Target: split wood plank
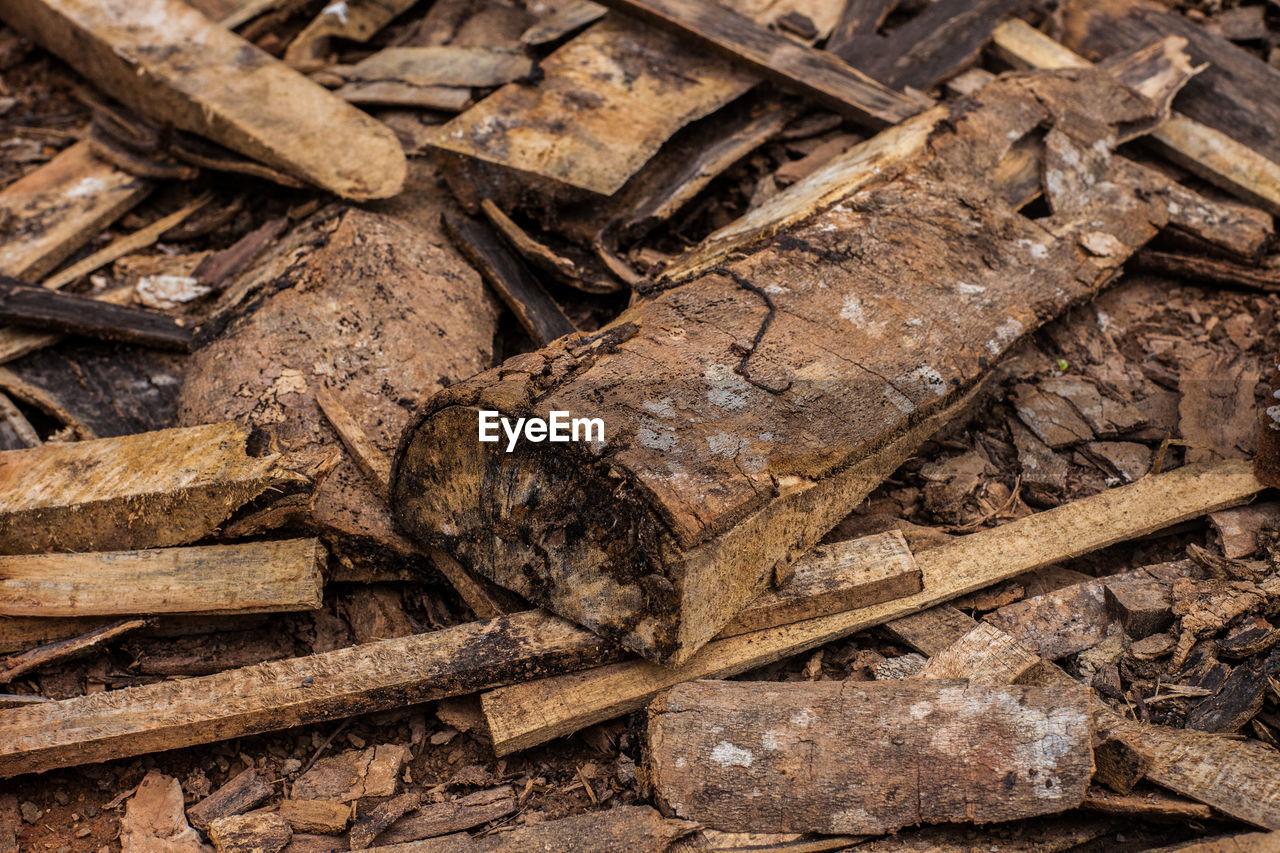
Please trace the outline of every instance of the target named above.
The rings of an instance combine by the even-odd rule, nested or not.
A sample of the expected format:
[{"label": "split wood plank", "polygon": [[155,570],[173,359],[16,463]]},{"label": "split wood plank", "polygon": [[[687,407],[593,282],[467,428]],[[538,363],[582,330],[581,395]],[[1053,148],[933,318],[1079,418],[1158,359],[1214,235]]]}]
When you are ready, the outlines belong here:
[{"label": "split wood plank", "polygon": [[58,292],[22,284],[14,279],[0,275],[0,322],[62,334],[71,334],[106,340],[189,352],[194,338],[194,327],[189,319],[133,306],[115,305],[79,295]]},{"label": "split wood plank", "polygon": [[710,643],[682,668],[673,670],[643,661],[633,661],[491,691],[481,698],[497,754],[509,754],[638,709],[668,687],[693,679],[728,677],[800,653],[855,632],[918,612],[1014,576],[1154,532],[1216,510],[1243,503],[1263,488],[1246,462],[1234,461],[1208,466],[1192,466],[1153,476],[992,529],[968,535],[915,556],[923,575],[923,591],[895,601]]},{"label": "split wood plank", "polygon": [[104,228],[145,198],[152,186],[150,182],[124,172],[94,157],[86,140],[66,148],[47,163],[0,191],[0,216],[11,216],[18,226],[8,232],[0,247],[0,273],[29,281],[37,281],[95,236]]},{"label": "split wood plank", "polygon": [[1212,819],[1212,810],[1206,805],[1154,789],[1123,794],[1118,794],[1103,788],[1091,787],[1086,794],[1082,807],[1086,810],[1106,814],[1111,814],[1151,820],[1191,820],[1206,821]]},{"label": "split wood plank", "polygon": [[920,592],[922,587],[921,573],[901,532],[896,530],[851,540],[816,546],[794,563],[792,577],[774,589],[768,590],[737,615],[718,635],[720,639],[845,611],[858,607],[866,607]]},{"label": "split wood plank", "polygon": [[[56,333],[35,330],[19,327],[8,326],[0,328],[0,364],[7,363],[27,354],[55,344],[63,340],[63,336]],[[128,285],[122,285],[94,294],[92,298],[105,304],[114,305],[130,305],[133,301],[135,287]]]},{"label": "split wood plank", "polygon": [[139,112],[183,130],[190,131],[341,196],[356,199],[384,198],[398,193],[405,179],[407,161],[392,131],[179,0],[5,0],[0,3],[0,19],[85,73],[98,87]]},{"label": "split wood plank", "polygon": [[600,639],[545,613],[534,611],[309,656],[265,663],[211,675],[105,692],[0,713],[0,778],[217,741],[464,694],[545,673],[581,667],[611,654]]},{"label": "split wood plank", "polygon": [[0,616],[78,617],[132,615],[286,612],[318,609],[322,605],[325,551],[318,539],[295,539],[234,544],[112,552],[34,554],[0,557]]},{"label": "split wood plank", "polygon": [[760,26],[749,18],[708,0],[604,0],[603,4],[682,35],[688,36],[788,86],[813,97],[826,106],[865,126],[876,129],[899,123],[930,105],[927,100],[905,96],[850,66],[834,55],[814,48],[780,33]]},{"label": "split wood plank", "polygon": [[[1085,70],[1003,78],[982,89],[982,103],[939,107],[888,132],[894,137],[910,124],[917,133],[854,186],[825,174],[823,200],[803,220],[695,277],[660,280],[613,323],[593,335],[570,336],[435,394],[409,427],[393,470],[392,499],[401,527],[494,581],[655,661],[679,666],[761,592],[769,571],[806,550],[864,497],[841,473],[980,382],[1000,354],[1066,306],[1096,293],[1169,216],[1171,196],[1149,192],[1141,166],[1106,155],[1107,181],[1078,180],[1077,170],[1103,138],[1062,127],[1049,132],[1045,165],[1053,225],[1029,220],[1001,201],[990,172],[1015,140],[1085,104],[1100,119],[1099,102],[1110,103],[1111,120],[1153,118],[1158,107],[1101,72]],[[591,447],[520,443],[511,451],[474,440],[480,410],[496,410],[509,419],[548,416],[553,408],[604,421],[604,441]],[[976,196],[991,200],[980,218],[960,214]],[[908,243],[889,237],[906,226],[918,237]],[[1163,52],[1153,59],[1173,67],[1177,57]],[[906,265],[929,272],[902,280]]]},{"label": "split wood plank", "polygon": [[146,625],[146,619],[126,619],[90,631],[84,634],[65,640],[61,640],[0,659],[0,683],[6,684],[31,671],[53,662],[66,660],[113,641]]},{"label": "split wood plank", "polygon": [[[1280,216],[1280,150],[1268,153],[1265,148],[1250,147],[1256,140],[1238,142],[1223,130],[1174,111],[1158,128],[1149,133],[1146,139],[1172,160],[1214,185]],[[1020,20],[1009,20],[997,27],[992,38],[997,53],[1016,67],[1044,69],[1087,67],[1087,60]]]},{"label": "split wood plank", "polygon": [[270,488],[296,488],[306,480],[277,466],[275,456],[248,457],[245,448],[249,430],[234,424],[223,423],[19,450],[0,452],[0,554],[24,554],[58,551],[125,550],[185,544],[209,535],[236,509]]},{"label": "split wood plank", "polygon": [[651,704],[648,714],[646,767],[657,797],[677,815],[724,831],[809,832],[828,834],[882,834],[918,824],[961,821],[983,824],[1065,811],[1081,804],[1093,772],[1090,690],[1081,685],[1048,688],[996,686],[951,680],[902,679],[867,683],[839,682],[799,683],[700,681],[680,684]]}]

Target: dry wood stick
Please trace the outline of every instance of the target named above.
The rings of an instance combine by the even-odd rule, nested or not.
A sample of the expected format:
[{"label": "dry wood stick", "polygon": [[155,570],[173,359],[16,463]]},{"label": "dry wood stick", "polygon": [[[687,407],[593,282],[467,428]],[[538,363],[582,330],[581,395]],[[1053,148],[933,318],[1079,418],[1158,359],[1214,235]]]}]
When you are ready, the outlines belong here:
[{"label": "dry wood stick", "polygon": [[190,320],[156,311],[132,306],[114,305],[83,296],[52,291],[39,287],[27,286],[0,274],[0,322],[54,332],[189,352],[194,338],[194,326]]},{"label": "dry wood stick", "polygon": [[147,619],[126,619],[90,631],[77,637],[61,640],[0,659],[0,683],[8,683],[33,670],[51,663],[68,659],[110,642],[147,625]]},{"label": "dry wood stick", "polygon": [[28,447],[38,447],[42,442],[39,435],[29,421],[14,404],[7,394],[0,393],[0,422],[7,423],[22,444]]},{"label": "dry wood stick", "polygon": [[0,616],[78,617],[138,614],[194,614],[282,612],[318,609],[322,605],[324,550],[318,539],[295,539],[238,544],[114,552],[63,553],[0,556]]},{"label": "dry wood stick", "polygon": [[[60,334],[17,327],[0,327],[0,364],[6,363],[29,353],[55,344],[64,338]],[[94,294],[89,298],[111,305],[128,305],[132,303],[135,288],[129,285],[122,285]]]},{"label": "dry wood stick", "polygon": [[916,555],[924,579],[923,592],[889,602],[791,625],[712,642],[680,669],[672,670],[646,662],[632,661],[493,691],[482,696],[482,706],[499,756],[518,751],[637,709],[667,687],[693,679],[728,677],[811,649],[839,637],[923,610],[1021,573],[1154,532],[1218,509],[1243,503],[1262,488],[1246,462],[1234,461],[1208,466],[1194,466],[1155,476],[989,530],[976,533]]},{"label": "dry wood stick", "polygon": [[456,627],[177,681],[168,681],[10,710],[0,715],[0,778],[255,734],[468,693],[540,674],[580,667],[611,654],[600,639],[542,612],[528,612]]}]

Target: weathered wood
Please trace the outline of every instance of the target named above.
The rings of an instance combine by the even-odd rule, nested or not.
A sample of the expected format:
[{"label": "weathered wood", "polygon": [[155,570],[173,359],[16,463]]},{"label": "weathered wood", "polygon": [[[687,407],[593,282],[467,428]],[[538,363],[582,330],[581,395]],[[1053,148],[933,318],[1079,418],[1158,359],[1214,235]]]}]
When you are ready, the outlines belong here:
[{"label": "weathered wood", "polygon": [[552,42],[603,17],[609,10],[590,0],[572,0],[556,8],[522,33],[520,40],[523,44],[534,47]]},{"label": "weathered wood", "polygon": [[[996,357],[1063,307],[1093,294],[1169,215],[1164,201],[1120,176],[1139,167],[1107,159],[1097,167],[1114,171],[1112,181],[1077,181],[1083,150],[1102,141],[1063,125],[1050,132],[1046,162],[1053,214],[1050,233],[1001,202],[987,177],[1013,141],[1083,97],[1093,115],[1140,120],[1155,107],[1099,72],[1083,69],[1054,76],[1008,77],[979,91],[980,103],[937,108],[888,132],[912,142],[874,165],[862,146],[795,186],[806,201],[815,177],[826,203],[810,207],[808,218],[756,243],[746,255],[695,274],[664,280],[609,326],[594,335],[568,338],[438,393],[409,425],[397,456],[391,489],[398,521],[412,535],[453,551],[460,563],[658,662],[681,664],[760,592],[768,572],[810,546],[865,496],[841,472],[977,385]],[[512,452],[474,439],[479,410],[497,410],[505,417],[547,416],[551,408],[604,420],[605,440],[591,445],[518,443]],[[890,237],[909,225],[918,238],[906,244]],[[849,161],[864,164],[856,179],[843,180]],[[904,282],[899,271],[907,267],[930,271]],[[982,197],[982,216],[964,214]]]},{"label": "weathered wood", "polygon": [[855,58],[848,55],[846,49],[858,39],[873,36],[897,4],[896,0],[846,0],[839,19],[827,42],[827,49],[850,62]]},{"label": "weathered wood", "polygon": [[903,96],[852,67],[833,55],[808,46],[777,32],[760,27],[749,18],[706,0],[604,0],[603,4],[693,39],[819,101],[849,118],[872,128],[896,124],[930,105],[925,100]]},{"label": "weathered wood", "polygon": [[0,273],[29,281],[37,281],[146,196],[151,188],[151,183],[122,171],[94,157],[87,142],[79,142],[67,148],[43,166],[0,190],[0,210],[12,218],[18,227],[7,232],[0,246]]},{"label": "weathered wood", "polygon": [[357,466],[367,479],[368,483],[378,496],[385,501],[390,477],[390,459],[383,451],[374,445],[352,415],[335,395],[324,384],[318,384],[310,389],[325,418],[333,429]]},{"label": "weathered wood", "polygon": [[[0,19],[86,73],[103,91],[136,110],[178,128],[207,137],[227,147],[344,197],[363,199],[388,197],[401,190],[407,164],[393,132],[179,0],[88,2],[84,0],[6,0],[0,6]],[[156,45],[171,45],[173,50],[157,51]]]},{"label": "weathered wood", "polygon": [[113,623],[66,640],[61,640],[0,659],[0,683],[6,684],[27,673],[49,664],[78,656],[100,646],[113,641],[146,625],[146,619],[127,619]]},{"label": "weathered wood", "polygon": [[1213,839],[1188,842],[1151,850],[1147,853],[1280,853],[1280,832],[1263,833],[1259,832],[1217,837]]},{"label": "weathered wood", "polygon": [[125,812],[120,822],[120,842],[123,850],[163,850],[169,853],[209,853],[210,848],[202,842],[199,835],[188,823],[183,813],[183,790],[178,780],[165,775],[153,768],[142,779],[133,795],[127,802]]},{"label": "weathered wood", "polygon": [[1252,266],[1199,255],[1164,252],[1146,249],[1134,257],[1135,266],[1140,269],[1228,287],[1241,287],[1267,292],[1280,292],[1280,269]]},{"label": "weathered wood", "polygon": [[415,86],[475,87],[497,87],[514,81],[525,80],[535,73],[535,62],[521,52],[473,47],[431,46],[427,47],[387,47],[352,65],[336,65],[325,69],[325,74],[338,76],[348,81],[400,81]]},{"label": "weathered wood", "polygon": [[1152,820],[1190,820],[1203,821],[1211,819],[1212,811],[1208,806],[1156,790],[1119,794],[1101,788],[1091,787],[1086,793],[1081,807],[1088,811]]},{"label": "weathered wood", "polygon": [[939,655],[979,625],[971,616],[949,604],[941,604],[923,611],[889,621],[882,628],[891,637],[928,656]]},{"label": "weathered wood", "polygon": [[269,812],[259,812],[246,815],[235,815],[214,819],[207,828],[207,833],[217,853],[280,853],[292,838],[292,831],[288,823],[277,814]]},{"label": "weathered wood", "polygon": [[[0,365],[9,362],[35,351],[54,345],[62,340],[62,336],[57,334],[9,326],[0,328]],[[132,286],[122,285],[95,294],[92,298],[108,304],[125,305],[132,303],[135,290]]]},{"label": "weathered wood", "polygon": [[198,829],[207,830],[212,822],[220,818],[241,814],[265,802],[272,794],[272,787],[252,767],[238,774],[209,795],[187,809],[187,819]]},{"label": "weathered wood", "polygon": [[1115,830],[1119,823],[1113,818],[1087,817],[1075,812],[1062,817],[1035,818],[978,830],[966,825],[931,827],[901,832],[896,835],[866,841],[854,848],[860,853],[997,853],[1061,853],[1078,848]]},{"label": "weathered wood", "polygon": [[693,682],[677,686],[649,707],[647,769],[656,794],[677,815],[723,830],[879,834],[922,823],[961,822],[988,823],[1063,811],[1081,804],[1092,772],[1090,693],[1087,688],[994,687],[947,680],[904,680],[862,683]]},{"label": "weathered wood", "polygon": [[7,394],[0,393],[0,450],[22,449],[39,446],[42,442],[39,434],[26,417],[17,407]]},{"label": "weathered wood", "polygon": [[395,794],[399,786],[401,770],[410,757],[409,747],[392,744],[384,744],[359,750],[351,750],[322,759],[301,775],[292,785],[292,795],[301,798],[320,798],[335,799],[341,802],[350,802],[366,797],[386,798]]},{"label": "weathered wood", "polygon": [[376,837],[406,813],[418,807],[422,801],[422,793],[415,791],[411,791],[380,803],[356,821],[348,834],[350,850],[366,849],[371,847]]},{"label": "weathered wood", "polygon": [[189,319],[137,307],[112,305],[83,296],[57,292],[38,287],[26,286],[6,276],[0,276],[0,321],[30,328],[184,351],[190,350],[194,337],[194,327]]},{"label": "weathered wood", "polygon": [[447,802],[425,805],[401,819],[383,833],[380,839],[381,843],[386,845],[420,840],[463,831],[506,816],[517,810],[516,792],[509,785],[478,791]]},{"label": "weathered wood", "polygon": [[[1234,461],[1207,468],[1194,466],[1155,476],[989,530],[975,533],[915,555],[923,576],[923,592],[891,602],[711,643],[683,667],[675,671],[646,662],[628,662],[537,682],[515,685],[485,694],[482,703],[497,754],[502,756],[640,708],[664,689],[691,679],[728,677],[816,647],[839,637],[912,614],[1016,575],[1156,531],[1215,510],[1243,503],[1261,489],[1248,464]],[[929,653],[935,653],[964,634],[962,630]]]},{"label": "weathered wood", "polygon": [[1105,738],[1095,745],[1094,750],[1095,770],[1094,781],[1102,784],[1119,794],[1128,794],[1145,776],[1149,765],[1146,759],[1129,744],[1119,738]]},{"label": "weathered wood", "polygon": [[509,307],[536,345],[542,346],[560,337],[576,333],[577,329],[541,284],[507,248],[488,227],[478,222],[446,213],[442,219],[444,227],[456,246]]},{"label": "weathered wood", "polygon": [[315,538],[237,544],[129,551],[0,556],[0,616],[72,617],[118,615],[278,612],[316,609],[322,605],[324,549]]},{"label": "weathered wood", "polygon": [[794,564],[791,578],[777,588],[768,590],[739,613],[717,636],[724,638],[876,604],[920,592],[922,584],[920,572],[901,533],[892,531],[843,542],[816,546]]},{"label": "weathered wood", "polygon": [[[966,679],[973,683],[998,685],[1005,684],[1034,683],[1037,669],[1044,664],[1041,658],[1021,645],[1017,640],[989,623],[981,623],[953,644],[930,657],[924,668],[916,677],[927,679]],[[989,661],[997,661],[995,666],[985,665]]]},{"label": "weathered wood", "polygon": [[184,544],[207,536],[238,508],[270,488],[296,488],[302,478],[277,466],[277,456],[251,457],[244,450],[249,431],[234,424],[222,423],[67,444],[49,444],[27,450],[0,452],[0,554],[26,554],[54,551],[124,550]]},{"label": "weathered wood", "polygon": [[286,799],[279,804],[277,811],[290,825],[294,832],[319,833],[334,835],[344,832],[352,816],[352,807],[339,801],[323,799]]},{"label": "weathered wood", "polygon": [[1080,583],[1004,606],[985,617],[987,621],[1015,638],[1021,645],[1050,660],[1056,660],[1094,646],[1104,639],[1112,618],[1107,609],[1103,583],[1099,579]]}]

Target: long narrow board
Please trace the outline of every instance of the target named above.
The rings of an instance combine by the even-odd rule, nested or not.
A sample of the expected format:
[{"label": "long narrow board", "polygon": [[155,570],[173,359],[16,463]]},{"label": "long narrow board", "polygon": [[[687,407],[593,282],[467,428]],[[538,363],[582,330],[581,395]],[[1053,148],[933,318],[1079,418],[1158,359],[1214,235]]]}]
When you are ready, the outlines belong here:
[{"label": "long narrow board", "polygon": [[892,601],[791,625],[711,642],[678,670],[634,660],[536,682],[518,684],[484,694],[481,701],[498,755],[509,754],[640,708],[664,689],[692,679],[728,677],[808,650],[844,636],[928,608],[1024,572],[1154,532],[1213,511],[1243,503],[1263,488],[1253,475],[1249,462],[1233,461],[1207,466],[1194,466],[1151,477],[948,543],[916,555],[924,580],[923,592]]},{"label": "long narrow board", "polygon": [[115,552],[64,553],[0,556],[0,616],[51,617],[80,617],[125,615],[281,612],[318,609],[322,603],[324,550],[318,539],[295,539],[237,544]]}]

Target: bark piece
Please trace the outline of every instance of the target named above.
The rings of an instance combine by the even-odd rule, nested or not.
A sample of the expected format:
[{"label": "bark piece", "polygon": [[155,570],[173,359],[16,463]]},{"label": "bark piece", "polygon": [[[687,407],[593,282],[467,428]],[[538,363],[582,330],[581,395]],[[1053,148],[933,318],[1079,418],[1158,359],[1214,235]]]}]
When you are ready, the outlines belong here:
[{"label": "bark piece", "polygon": [[198,678],[157,683],[6,711],[0,723],[0,776],[10,776],[211,742],[472,692],[546,671],[579,668],[611,654],[599,639],[543,613],[532,612],[284,661],[275,661]]},{"label": "bark piece", "polygon": [[416,841],[471,829],[494,820],[498,820],[516,811],[518,805],[515,793],[511,786],[505,786],[477,791],[450,801],[422,806],[399,820],[382,834],[381,843],[385,845]]},{"label": "bark piece", "polygon": [[[439,393],[415,419],[398,454],[392,491],[398,519],[411,534],[452,550],[464,565],[657,661],[681,664],[759,592],[769,571],[814,543],[866,494],[839,474],[975,386],[994,357],[1076,298],[1086,298],[1168,217],[1163,203],[1140,201],[1129,183],[1101,182],[1147,212],[1118,216],[1119,198],[1093,198],[1083,188],[1057,216],[1053,237],[993,197],[983,161],[995,165],[1011,142],[1083,98],[1094,115],[1144,117],[1153,107],[1099,72],[1078,71],[1062,76],[1011,77],[981,90],[982,106],[960,115],[940,106],[851,151],[837,164],[794,186],[768,220],[782,232],[762,239],[749,256],[707,269],[701,266],[724,242],[711,239],[645,299],[594,336],[566,339]],[[550,406],[605,420],[605,442],[587,447],[519,445],[511,454],[474,441],[478,409],[544,417]],[[991,199],[980,222],[961,215],[958,194]],[[1115,252],[1099,256],[1080,248],[1080,241],[1105,232],[1115,239]],[[560,548],[566,514],[592,533]],[[1085,144],[1066,123],[1050,133],[1068,151]],[[920,239],[904,244],[886,240],[909,220]],[[975,296],[962,324],[953,323],[955,299]],[[922,264],[932,271],[905,286],[898,272]],[[516,502],[522,519],[499,537],[477,532],[506,526]],[[835,252],[810,275],[804,257]],[[899,323],[915,332],[892,339],[881,337]],[[609,530],[592,513],[609,506]],[[800,205],[813,216],[794,225]],[[989,258],[980,270],[971,263],[976,254]],[[499,483],[526,483],[517,494]],[[946,356],[920,361],[921,350]]]},{"label": "bark piece", "polygon": [[410,620],[403,607],[399,589],[385,586],[362,586],[343,596],[339,605],[341,615],[345,618],[357,643],[367,643],[390,638],[408,636],[418,632],[416,627]]},{"label": "bark piece", "polygon": [[0,554],[23,554],[67,550],[121,550],[183,544],[207,536],[235,510],[270,488],[297,487],[302,478],[277,466],[277,456],[250,457],[244,452],[249,431],[233,423],[213,424],[0,453]]},{"label": "bark piece", "polygon": [[[895,601],[713,643],[676,671],[646,662],[628,662],[547,680],[514,685],[483,695],[482,704],[498,755],[511,753],[638,709],[664,689],[691,679],[728,677],[816,647],[836,638],[914,613],[1016,575],[1159,530],[1178,522],[1245,501],[1262,488],[1246,463],[1230,462],[1211,468],[1193,467],[1155,476],[989,530],[966,536],[916,555],[923,577],[923,592]],[[967,628],[948,638],[941,648],[960,638]]]},{"label": "bark piece", "polygon": [[125,813],[121,820],[120,838],[122,853],[210,853],[211,849],[188,823],[183,810],[183,795],[180,782],[152,769],[145,776],[134,794],[127,802]]},{"label": "bark piece", "polygon": [[324,550],[317,539],[299,539],[140,551],[0,556],[0,616],[70,617],[139,614],[284,612],[317,609],[322,605]]},{"label": "bark piece", "polygon": [[152,187],[150,182],[122,171],[96,158],[91,152],[87,142],[79,142],[67,148],[43,166],[0,191],[0,210],[21,225],[0,243],[0,273],[28,281],[37,281],[144,198]]},{"label": "bark piece", "polygon": [[294,783],[291,796],[302,799],[335,799],[342,803],[366,797],[389,797],[396,793],[401,768],[409,756],[408,748],[398,745],[384,744],[362,750],[352,750],[320,760]]},{"label": "bark piece", "polygon": [[1150,853],[1203,853],[1277,853],[1280,849],[1280,832],[1263,833],[1255,832],[1222,837],[1201,841],[1193,841],[1152,850]]},{"label": "bark piece", "polygon": [[1208,806],[1155,790],[1122,794],[1115,793],[1101,788],[1091,787],[1086,793],[1082,808],[1089,811],[1152,820],[1201,821],[1212,819],[1212,811]]},{"label": "bark piece", "polygon": [[[1028,650],[1012,637],[989,623],[982,623],[952,645],[930,657],[918,677],[926,679],[968,679],[971,683],[996,685],[1007,684],[1034,683],[1038,670],[1044,663],[1039,656]],[[997,660],[999,665],[993,668],[984,664],[991,660]]]},{"label": "bark piece", "polygon": [[[787,831],[877,835],[921,823],[958,821],[989,823],[1062,811],[1080,805],[1093,771],[1089,695],[1087,688],[989,687],[955,682],[906,679],[888,682],[846,683],[692,682],[674,688],[649,708],[647,765],[657,795],[679,815],[727,831]],[[968,761],[970,750],[983,755],[981,763]]]},{"label": "bark piece", "polygon": [[252,814],[221,817],[212,821],[206,832],[218,853],[279,853],[290,841],[293,833],[287,822],[277,814],[260,812]]},{"label": "bark piece", "polygon": [[336,835],[344,832],[351,818],[351,806],[338,800],[314,799],[286,799],[279,804],[278,812],[290,825],[294,832],[313,833]]},{"label": "bark piece", "polygon": [[902,534],[896,530],[844,542],[816,546],[794,564],[791,577],[777,589],[768,590],[742,611],[717,636],[723,638],[818,617],[859,607],[869,606],[920,592],[922,585],[920,572]]},{"label": "bark piece", "polygon": [[986,616],[987,621],[1016,638],[1021,644],[1050,660],[1055,660],[1091,647],[1102,641],[1112,620],[1107,608],[1103,581],[1093,580],[1008,605]]},{"label": "bark piece", "polygon": [[1014,406],[1021,421],[1042,441],[1051,448],[1058,449],[1074,444],[1092,440],[1095,436],[1089,426],[1070,403],[1058,395],[1044,392],[1035,386],[1020,383],[1013,391]]},{"label": "bark piece", "polygon": [[236,775],[211,794],[187,810],[187,817],[196,828],[206,831],[212,822],[221,818],[241,814],[265,802],[272,794],[272,788],[252,767]]},{"label": "bark piece", "polygon": [[589,812],[571,817],[523,827],[481,838],[472,838],[463,834],[374,849],[374,853],[544,853],[549,850],[572,850],[576,853],[665,853],[674,841],[697,830],[697,824],[665,818],[656,810],[647,806],[622,806],[602,811]]},{"label": "bark piece", "polygon": [[1262,544],[1259,535],[1264,529],[1273,530],[1280,529],[1280,502],[1263,502],[1211,514],[1208,519],[1218,536],[1224,556],[1229,559],[1237,559],[1251,557]]},{"label": "bark piece", "polygon": [[1260,656],[1235,666],[1215,694],[1197,703],[1188,710],[1185,728],[1211,732],[1232,733],[1238,731],[1257,715],[1262,708],[1269,681],[1280,673],[1280,652],[1273,652],[1265,657]]},{"label": "bark piece", "polygon": [[418,792],[408,792],[381,803],[376,806],[353,825],[349,834],[350,850],[366,849],[373,845],[374,839],[405,814],[421,805],[422,795]]},{"label": "bark piece", "polygon": [[6,684],[27,673],[51,663],[77,657],[139,629],[148,623],[142,619],[129,619],[113,623],[66,640],[62,640],[0,659],[0,684]]},{"label": "bark piece", "polygon": [[7,0],[0,13],[12,27],[85,72],[100,88],[139,112],[181,129],[193,132],[339,195],[359,199],[382,198],[396,194],[404,182],[406,167],[404,155],[390,130],[336,98],[253,45],[178,0],[148,0],[145,4],[124,0],[108,3],[75,0]]}]

